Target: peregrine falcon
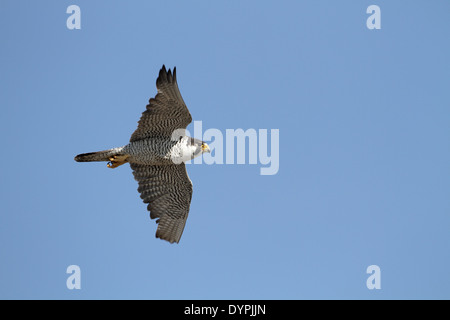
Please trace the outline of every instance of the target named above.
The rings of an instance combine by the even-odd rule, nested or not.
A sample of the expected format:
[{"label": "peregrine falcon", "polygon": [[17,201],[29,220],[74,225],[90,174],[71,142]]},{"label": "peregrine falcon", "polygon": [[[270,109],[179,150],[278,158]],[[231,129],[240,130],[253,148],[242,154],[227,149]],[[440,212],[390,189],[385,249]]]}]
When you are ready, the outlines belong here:
[{"label": "peregrine falcon", "polygon": [[107,168],[115,168],[128,162],[139,185],[138,191],[144,203],[148,204],[147,208],[150,212],[150,219],[156,219],[157,226],[156,237],[171,242],[169,243],[179,242],[185,226],[189,211],[193,191],[192,182],[188,176],[184,162],[192,159],[206,152],[210,152],[209,146],[203,141],[186,136],[185,129],[192,120],[191,115],[179,91],[176,76],[176,68],[167,71],[163,64],[156,81],[157,93],[155,97],[150,99],[148,104],[140,119],[136,130],[130,138],[130,143],[125,146],[102,151],[80,154],[75,157],[76,162],[108,161]]}]

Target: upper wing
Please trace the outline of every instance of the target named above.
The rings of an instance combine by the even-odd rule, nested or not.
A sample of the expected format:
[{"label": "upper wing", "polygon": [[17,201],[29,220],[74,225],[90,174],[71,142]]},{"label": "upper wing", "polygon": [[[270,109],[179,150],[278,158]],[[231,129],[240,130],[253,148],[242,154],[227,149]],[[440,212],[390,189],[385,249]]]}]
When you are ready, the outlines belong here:
[{"label": "upper wing", "polygon": [[167,72],[164,64],[157,79],[156,84],[158,92],[155,98],[151,98],[138,123],[138,127],[131,137],[130,142],[156,136],[171,137],[175,129],[185,129],[192,120],[190,113],[184,102],[178,87],[176,77],[176,67],[173,71],[173,76],[170,68]]},{"label": "upper wing", "polygon": [[179,242],[188,216],[193,190],[191,181],[188,176],[184,163],[177,165],[172,165],[152,166],[130,163],[135,178],[139,184],[138,190],[141,194],[144,203],[148,203],[147,207],[150,212],[150,217],[153,219],[157,218],[158,228],[157,227],[156,237],[169,241],[170,243]]}]

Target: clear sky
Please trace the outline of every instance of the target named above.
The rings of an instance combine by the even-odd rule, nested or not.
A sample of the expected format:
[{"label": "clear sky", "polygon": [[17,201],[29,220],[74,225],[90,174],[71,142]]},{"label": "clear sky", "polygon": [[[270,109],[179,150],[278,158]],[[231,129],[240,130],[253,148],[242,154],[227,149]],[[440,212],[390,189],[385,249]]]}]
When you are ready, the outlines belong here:
[{"label": "clear sky", "polygon": [[[0,126],[2,150],[0,160],[0,298],[121,299],[383,299],[450,298],[450,40],[450,1],[128,1],[0,1]],[[279,172],[275,175],[260,175],[261,164],[187,165],[194,191],[189,218],[179,245],[172,245],[155,238],[156,225],[149,215],[137,192],[137,185],[127,164],[111,171],[104,163],[75,163],[75,154],[126,145],[149,98],[156,94],[155,80],[162,65],[177,67],[179,87],[195,121],[202,121],[203,129],[279,129]],[[81,8],[81,30],[68,30],[66,7],[74,4]],[[374,4],[381,8],[381,30],[368,30],[366,7]],[[377,264],[381,271],[381,290],[368,290],[366,267]],[[66,285],[68,265],[81,267],[81,290],[69,290]]]}]

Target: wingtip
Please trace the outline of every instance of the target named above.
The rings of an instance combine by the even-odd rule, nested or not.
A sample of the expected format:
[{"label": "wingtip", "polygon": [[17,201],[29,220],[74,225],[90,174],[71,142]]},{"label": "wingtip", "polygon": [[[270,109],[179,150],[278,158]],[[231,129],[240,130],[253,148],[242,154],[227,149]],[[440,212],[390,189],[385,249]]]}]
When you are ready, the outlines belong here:
[{"label": "wingtip", "polygon": [[174,244],[174,243],[178,244],[180,240],[180,239],[177,240],[171,237],[164,236],[160,235],[157,233],[155,236],[155,238],[157,238],[163,241],[169,242],[170,244]]},{"label": "wingtip", "polygon": [[170,68],[168,69],[167,70],[165,64],[163,64],[160,70],[159,75],[157,79],[157,86],[158,84],[166,81],[170,83],[175,82],[176,82],[176,67],[173,68],[173,73],[172,70]]}]

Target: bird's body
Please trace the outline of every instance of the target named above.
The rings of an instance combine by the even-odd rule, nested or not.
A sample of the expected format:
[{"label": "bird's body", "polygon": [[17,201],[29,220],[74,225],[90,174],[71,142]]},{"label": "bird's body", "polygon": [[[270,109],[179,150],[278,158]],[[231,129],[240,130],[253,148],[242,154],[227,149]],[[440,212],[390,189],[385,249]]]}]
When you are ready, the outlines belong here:
[{"label": "bird's body", "polygon": [[186,127],[192,120],[191,116],[182,98],[177,85],[175,67],[173,74],[163,66],[156,83],[158,91],[156,97],[151,99],[139,122],[138,128],[133,134],[129,143],[125,146],[102,151],[76,155],[75,160],[79,162],[108,161],[108,168],[115,168],[125,163],[130,163],[135,178],[139,183],[138,189],[144,202],[148,204],[151,219],[157,218],[158,228],[155,236],[173,243],[180,240],[188,214],[192,195],[192,183],[187,174],[184,162],[192,159],[200,155],[204,152],[209,152],[209,147],[203,141],[185,136],[184,131]]},{"label": "bird's body", "polygon": [[173,164],[170,158],[173,149],[178,147],[177,145],[177,141],[168,141],[163,138],[147,138],[147,139],[135,141],[130,143],[124,147],[124,152],[129,154],[129,161],[135,163],[146,165],[167,165]]}]

